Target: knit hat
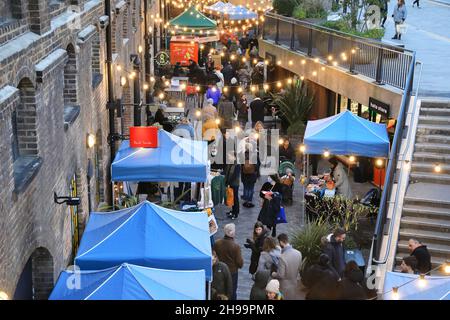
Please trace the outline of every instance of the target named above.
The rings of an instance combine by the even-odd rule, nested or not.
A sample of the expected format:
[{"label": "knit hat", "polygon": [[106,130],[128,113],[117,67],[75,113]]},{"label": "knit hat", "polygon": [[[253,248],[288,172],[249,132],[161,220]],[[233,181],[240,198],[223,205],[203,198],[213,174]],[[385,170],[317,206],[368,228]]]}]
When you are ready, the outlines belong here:
[{"label": "knit hat", "polygon": [[274,279],[271,279],[266,286],[266,290],[267,292],[278,293],[279,291],[280,285],[278,280]]},{"label": "knit hat", "polygon": [[233,223],[231,223],[224,226],[224,231],[225,235],[229,237],[234,238],[235,234],[235,224]]},{"label": "knit hat", "polygon": [[231,84],[233,84],[233,85],[237,83],[237,80],[234,76],[231,80]]}]

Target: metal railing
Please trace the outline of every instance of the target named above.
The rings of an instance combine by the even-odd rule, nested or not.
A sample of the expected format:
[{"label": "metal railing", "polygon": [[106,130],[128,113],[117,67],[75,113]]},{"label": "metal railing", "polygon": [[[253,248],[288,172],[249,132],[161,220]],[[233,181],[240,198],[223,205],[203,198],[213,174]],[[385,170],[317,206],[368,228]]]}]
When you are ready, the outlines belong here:
[{"label": "metal railing", "polygon": [[322,59],[328,63],[337,62],[339,66],[354,74],[361,74],[374,80],[379,84],[388,84],[403,90],[407,87],[407,77],[409,73],[414,52],[399,47],[386,44],[379,41],[355,36],[292,18],[283,16],[269,12],[265,14],[265,21],[262,30],[262,39],[296,52],[302,53],[311,57]]}]

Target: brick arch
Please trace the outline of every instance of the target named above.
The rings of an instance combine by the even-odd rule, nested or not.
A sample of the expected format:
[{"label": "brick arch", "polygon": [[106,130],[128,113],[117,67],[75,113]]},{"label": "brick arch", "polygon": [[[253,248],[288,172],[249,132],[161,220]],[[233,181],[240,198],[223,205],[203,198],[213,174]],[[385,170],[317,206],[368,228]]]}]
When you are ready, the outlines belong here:
[{"label": "brick arch", "polygon": [[[29,79],[34,85],[36,82],[36,74],[33,67],[32,68],[32,64],[28,59],[22,60],[24,59],[20,59],[20,63],[19,61],[18,63],[20,66],[17,72],[15,72],[14,85],[16,87],[18,87],[20,82],[24,79]],[[35,85],[32,86],[35,87]]]},{"label": "brick arch", "polygon": [[36,92],[32,82],[29,78],[23,78],[19,83],[17,87],[19,89],[20,97],[20,103],[14,111],[13,109],[11,120],[13,130],[12,147],[13,160],[16,161],[19,157],[26,156],[38,156],[37,116],[36,107]]},{"label": "brick arch", "polygon": [[64,101],[64,105],[75,105],[77,102],[77,93],[78,89],[77,72],[77,60],[75,48],[70,42],[66,49],[68,57],[68,60],[64,68],[64,87],[63,91]]},{"label": "brick arch", "polygon": [[44,247],[36,247],[24,264],[19,278],[15,286],[14,299],[24,299],[43,300],[48,299],[54,285],[54,261],[53,257],[48,249]]}]

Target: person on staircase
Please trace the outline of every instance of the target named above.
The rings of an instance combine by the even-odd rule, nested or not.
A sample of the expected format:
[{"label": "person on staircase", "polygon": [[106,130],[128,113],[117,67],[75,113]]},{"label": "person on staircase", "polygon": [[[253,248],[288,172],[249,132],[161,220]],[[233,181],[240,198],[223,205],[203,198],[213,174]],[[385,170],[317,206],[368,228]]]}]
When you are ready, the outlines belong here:
[{"label": "person on staircase", "polygon": [[417,271],[418,271],[422,274],[427,274],[432,268],[431,260],[431,256],[428,250],[426,245],[423,244],[418,240],[414,238],[410,238],[408,243],[408,247],[410,252],[410,255],[416,257],[417,261]]}]

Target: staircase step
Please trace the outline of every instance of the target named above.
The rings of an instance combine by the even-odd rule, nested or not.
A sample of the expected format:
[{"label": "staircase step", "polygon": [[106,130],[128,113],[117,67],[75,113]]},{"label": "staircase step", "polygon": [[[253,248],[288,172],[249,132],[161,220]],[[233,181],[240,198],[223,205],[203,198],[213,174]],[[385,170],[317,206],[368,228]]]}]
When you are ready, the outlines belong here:
[{"label": "staircase step", "polygon": [[[448,259],[450,258],[450,246],[435,244],[426,244],[427,248],[429,252],[432,257]],[[404,240],[400,241],[399,240],[398,246],[399,252],[407,252],[409,253],[408,245],[408,241]]]},{"label": "staircase step", "polygon": [[449,117],[441,116],[436,116],[422,115],[420,116],[419,117],[419,124],[424,125],[428,124],[439,125],[450,125],[450,119]]},{"label": "staircase step", "polygon": [[426,217],[432,219],[436,219],[441,220],[450,221],[450,209],[440,208],[436,208],[413,205],[408,204],[403,207],[402,217]]},{"label": "staircase step", "polygon": [[428,135],[424,134],[426,135],[417,135],[416,140],[417,143],[450,143],[450,136],[444,135]]},{"label": "staircase step", "polygon": [[442,125],[422,124],[418,124],[417,129],[417,134],[434,135],[432,134],[441,135],[446,135],[450,134],[450,125]]},{"label": "staircase step", "polygon": [[450,173],[450,164],[442,164],[438,159],[435,163],[431,163],[417,162],[413,161],[411,166],[412,172],[425,173],[437,173],[433,170],[435,170],[435,164],[438,162],[441,168],[441,172],[438,174],[443,174]]},{"label": "staircase step", "polygon": [[421,107],[420,111],[420,115],[429,116],[450,116],[450,108],[425,108]]},{"label": "staircase step", "polygon": [[436,184],[441,183],[445,183],[450,184],[450,175],[441,173],[437,174],[429,172],[412,172],[410,175],[410,182],[414,183],[415,182],[436,183]]},{"label": "staircase step", "polygon": [[431,244],[450,245],[450,233],[448,232],[430,231],[411,228],[400,228],[399,237],[399,241],[404,240],[408,241],[411,238],[415,238],[421,241],[427,245]]},{"label": "staircase step", "polygon": [[407,228],[409,227],[417,229],[426,230],[432,231],[447,232],[450,239],[450,221],[448,220],[433,219],[428,217],[414,217],[402,216],[401,221],[401,228]]},{"label": "staircase step", "polygon": [[437,108],[441,109],[442,108],[450,108],[450,101],[444,100],[440,101],[422,101],[421,105],[421,109],[424,108],[436,109]]},{"label": "staircase step", "polygon": [[413,164],[416,162],[432,163],[433,164],[437,163],[444,164],[450,164],[450,155],[441,154],[437,153],[423,152],[415,152],[413,155]]},{"label": "staircase step", "polygon": [[430,152],[442,154],[450,154],[450,145],[445,143],[416,143],[415,146],[415,151],[418,152]]},{"label": "staircase step", "polygon": [[[430,208],[437,208],[450,211],[450,196],[447,200],[443,200],[431,199],[415,196],[410,196],[406,195],[404,202],[404,205],[417,205]],[[432,185],[429,187],[434,188],[443,188],[448,186],[446,185]]]}]

